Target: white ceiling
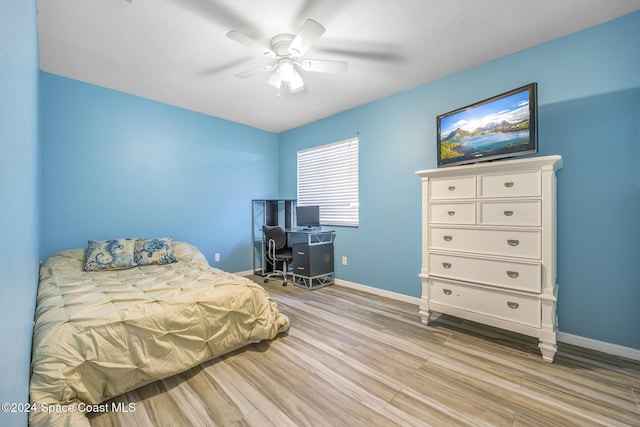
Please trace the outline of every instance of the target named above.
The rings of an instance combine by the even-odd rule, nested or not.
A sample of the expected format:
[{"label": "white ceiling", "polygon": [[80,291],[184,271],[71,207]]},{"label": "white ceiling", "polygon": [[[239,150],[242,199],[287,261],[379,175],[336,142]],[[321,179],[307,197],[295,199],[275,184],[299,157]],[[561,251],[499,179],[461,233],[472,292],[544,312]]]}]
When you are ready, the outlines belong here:
[{"label": "white ceiling", "polygon": [[[443,77],[448,75],[615,18],[640,9],[640,0],[235,0],[38,0],[40,67],[44,71],[278,133]],[[233,74],[263,65],[266,60],[244,46],[226,37],[227,31],[237,30],[267,46],[274,35],[282,33],[295,34],[307,18],[317,20],[327,31],[302,58],[349,61],[347,72],[335,75],[307,72],[303,74],[306,89],[294,94],[280,93],[267,84],[268,73],[245,79],[235,78]]]}]

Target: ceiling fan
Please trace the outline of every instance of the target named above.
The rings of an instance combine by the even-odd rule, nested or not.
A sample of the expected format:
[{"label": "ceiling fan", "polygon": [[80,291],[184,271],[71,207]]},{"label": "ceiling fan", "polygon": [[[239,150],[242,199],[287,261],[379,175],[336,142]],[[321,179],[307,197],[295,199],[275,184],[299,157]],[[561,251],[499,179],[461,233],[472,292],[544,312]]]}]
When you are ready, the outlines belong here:
[{"label": "ceiling fan", "polygon": [[307,19],[296,35],[288,34],[278,34],[271,39],[269,49],[238,31],[231,31],[226,34],[227,37],[269,58],[273,58],[273,63],[234,74],[234,76],[243,79],[267,72],[272,72],[267,83],[279,90],[284,82],[291,93],[301,91],[304,87],[301,71],[306,71],[337,74],[345,71],[349,63],[342,61],[311,59],[300,59],[308,50],[325,32],[325,28],[314,20]]}]

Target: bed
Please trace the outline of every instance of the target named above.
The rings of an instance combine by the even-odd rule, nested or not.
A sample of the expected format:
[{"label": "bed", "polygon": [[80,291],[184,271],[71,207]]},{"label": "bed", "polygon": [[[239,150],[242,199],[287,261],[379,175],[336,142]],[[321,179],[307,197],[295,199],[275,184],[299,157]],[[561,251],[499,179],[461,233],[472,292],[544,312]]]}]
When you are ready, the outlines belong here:
[{"label": "bed", "polygon": [[183,372],[203,362],[248,344],[273,338],[289,328],[289,318],[278,311],[277,304],[262,287],[245,278],[210,267],[202,253],[191,244],[174,241],[171,245],[177,262],[139,266],[124,269],[87,271],[87,249],[71,249],[54,254],[41,266],[34,327],[30,388],[30,426],[90,426],[84,412],[112,410],[100,404],[106,400],[147,383]]}]

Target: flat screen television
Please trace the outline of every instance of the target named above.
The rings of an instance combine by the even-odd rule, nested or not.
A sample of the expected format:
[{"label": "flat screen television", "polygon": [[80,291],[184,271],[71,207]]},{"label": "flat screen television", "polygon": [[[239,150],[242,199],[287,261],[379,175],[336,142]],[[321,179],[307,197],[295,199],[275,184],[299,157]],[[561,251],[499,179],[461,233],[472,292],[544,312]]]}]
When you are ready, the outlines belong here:
[{"label": "flat screen television", "polygon": [[315,205],[308,206],[296,206],[296,219],[298,227],[303,227],[309,229],[315,227],[320,226],[320,217],[319,206]]},{"label": "flat screen television", "polygon": [[437,145],[438,167],[452,166],[533,154],[537,153],[537,83],[532,83],[527,85],[441,115],[437,116]]}]

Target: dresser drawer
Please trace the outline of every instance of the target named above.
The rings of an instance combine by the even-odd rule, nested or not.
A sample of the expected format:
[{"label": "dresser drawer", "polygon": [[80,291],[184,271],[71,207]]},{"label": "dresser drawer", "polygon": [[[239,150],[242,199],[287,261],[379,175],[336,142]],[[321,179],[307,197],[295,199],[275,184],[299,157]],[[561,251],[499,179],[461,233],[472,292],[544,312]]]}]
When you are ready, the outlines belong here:
[{"label": "dresser drawer", "polygon": [[433,179],[429,181],[430,189],[430,200],[447,199],[456,199],[475,198],[476,194],[476,180],[475,176],[461,176],[463,177]]},{"label": "dresser drawer", "polygon": [[430,227],[430,235],[429,248],[433,250],[457,251],[482,254],[537,259],[541,259],[541,234],[539,230],[496,230],[434,227]]},{"label": "dresser drawer", "polygon": [[476,224],[476,206],[474,202],[470,202],[468,203],[445,203],[447,204],[434,203],[430,205],[429,220],[432,223],[464,224]]},{"label": "dresser drawer", "polygon": [[451,307],[537,328],[541,327],[541,302],[539,298],[469,285],[434,280],[430,280],[430,302],[444,306]]},{"label": "dresser drawer", "polygon": [[478,223],[484,225],[541,226],[541,200],[532,200],[530,201],[490,202],[480,202],[479,215],[480,215]]},{"label": "dresser drawer", "polygon": [[497,174],[479,175],[479,198],[523,197],[530,196],[541,196],[541,175],[540,171],[523,171],[504,174]]},{"label": "dresser drawer", "polygon": [[429,254],[429,275],[471,282],[476,282],[508,289],[539,293],[541,289],[541,268],[539,263],[529,263],[477,258],[466,257],[454,255]]}]

